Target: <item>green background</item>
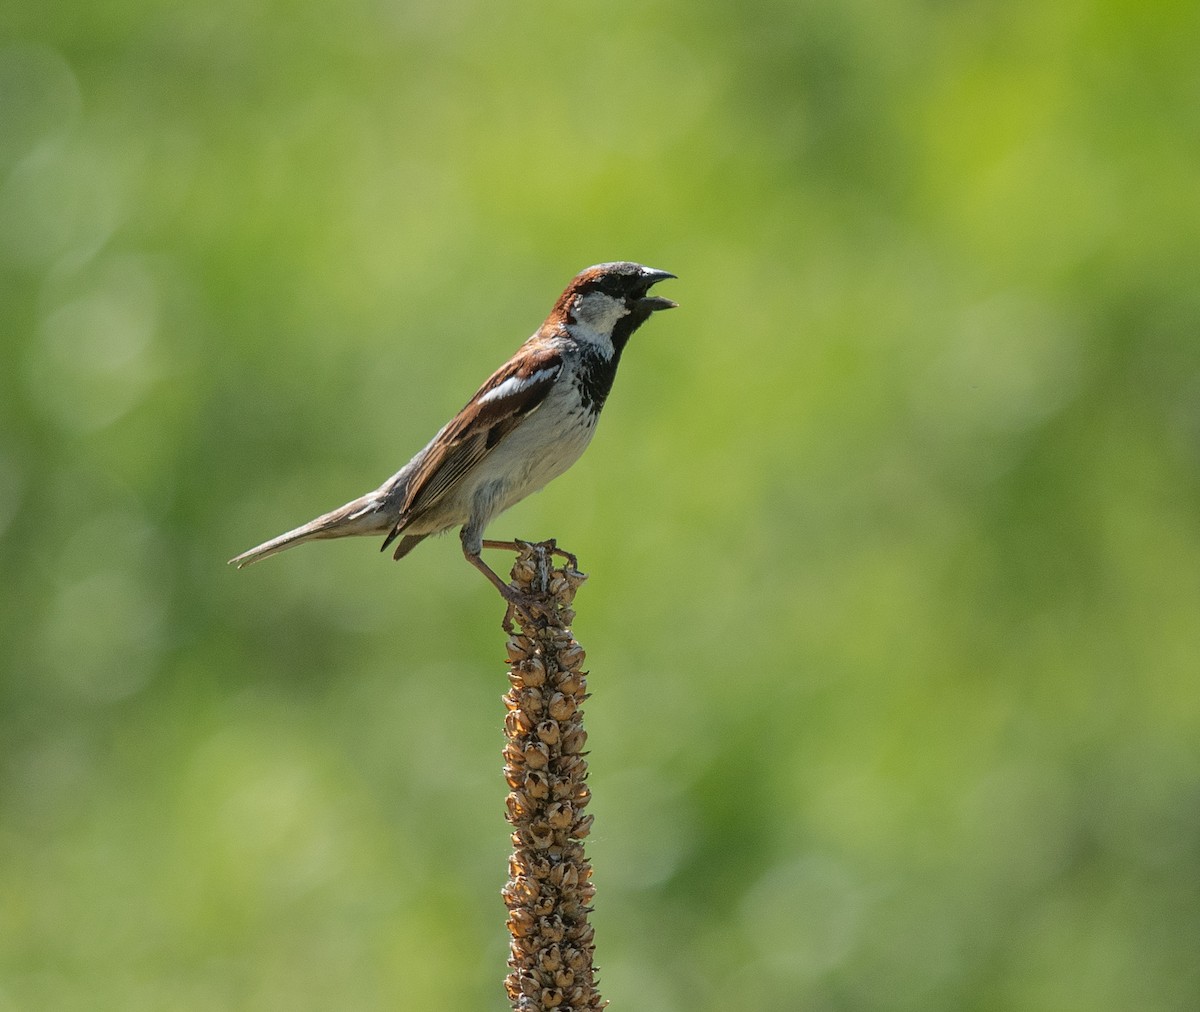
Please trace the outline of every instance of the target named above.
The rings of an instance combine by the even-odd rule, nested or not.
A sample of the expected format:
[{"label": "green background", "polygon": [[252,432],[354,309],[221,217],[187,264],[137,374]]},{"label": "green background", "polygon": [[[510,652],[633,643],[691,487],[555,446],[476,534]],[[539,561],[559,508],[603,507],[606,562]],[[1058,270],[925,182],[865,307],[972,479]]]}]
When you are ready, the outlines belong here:
[{"label": "green background", "polygon": [[1194,2],[498,4],[233,0],[4,0],[0,14],[0,1010],[502,1009],[505,966],[501,606],[448,537],[394,565],[368,540],[316,545],[237,573],[229,556],[373,487],[407,460],[539,322],[569,277],[596,261],[633,258],[679,275],[661,290],[682,304],[636,334],[593,448],[569,474],[492,525],[491,536],[557,537],[589,572],[575,629],[588,650],[598,964],[613,1009],[1185,1010],[1200,1005],[1200,9]]}]

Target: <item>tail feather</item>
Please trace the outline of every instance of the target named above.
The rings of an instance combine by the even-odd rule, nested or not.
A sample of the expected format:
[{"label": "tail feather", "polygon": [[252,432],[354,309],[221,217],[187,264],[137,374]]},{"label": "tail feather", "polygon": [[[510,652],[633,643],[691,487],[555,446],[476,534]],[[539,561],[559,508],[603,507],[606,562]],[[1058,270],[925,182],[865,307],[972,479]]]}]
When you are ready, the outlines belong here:
[{"label": "tail feather", "polygon": [[[422,541],[429,535],[421,534],[419,535],[407,535],[401,538],[393,556],[393,560],[399,560],[410,552]],[[386,550],[391,541],[390,537],[381,547],[381,551]]]},{"label": "tail feather", "polygon": [[343,537],[379,534],[391,530],[395,518],[389,519],[382,511],[383,502],[377,493],[370,493],[228,560],[231,564],[241,568],[308,541]]}]

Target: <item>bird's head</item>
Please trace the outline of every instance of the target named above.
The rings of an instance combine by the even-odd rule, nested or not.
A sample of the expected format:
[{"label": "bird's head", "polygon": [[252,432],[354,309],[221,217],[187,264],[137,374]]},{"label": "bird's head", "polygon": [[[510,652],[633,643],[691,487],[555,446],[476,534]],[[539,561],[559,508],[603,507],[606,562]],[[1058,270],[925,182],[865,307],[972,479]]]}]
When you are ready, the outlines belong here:
[{"label": "bird's head", "polygon": [[610,354],[619,354],[634,331],[655,311],[677,307],[677,303],[669,299],[648,294],[650,289],[657,282],[676,277],[671,273],[630,262],[612,262],[587,268],[575,277],[560,298],[556,311],[576,338],[597,344]]}]

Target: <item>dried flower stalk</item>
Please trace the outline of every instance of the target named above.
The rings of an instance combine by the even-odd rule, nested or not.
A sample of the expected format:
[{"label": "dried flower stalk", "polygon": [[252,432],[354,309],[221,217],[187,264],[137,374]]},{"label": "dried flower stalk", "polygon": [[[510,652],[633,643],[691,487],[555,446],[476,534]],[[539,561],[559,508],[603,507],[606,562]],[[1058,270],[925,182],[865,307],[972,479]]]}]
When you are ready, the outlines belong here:
[{"label": "dried flower stalk", "polygon": [[[513,829],[508,881],[501,894],[509,911],[507,925],[512,937],[506,987],[514,1012],[596,1010],[606,1005],[599,995],[594,964],[594,932],[588,920],[595,891],[583,843],[590,830],[593,816],[583,814],[590,798],[581,705],[587,697],[583,650],[570,632],[575,592],[585,579],[572,556],[559,551],[552,541],[538,544],[517,543],[519,554],[512,571],[512,585],[539,605],[536,623],[517,612],[522,631],[510,633],[507,646],[511,687],[503,698],[506,705],[504,771],[508,786],[507,817]],[[552,555],[564,556],[566,565],[553,569]]]}]

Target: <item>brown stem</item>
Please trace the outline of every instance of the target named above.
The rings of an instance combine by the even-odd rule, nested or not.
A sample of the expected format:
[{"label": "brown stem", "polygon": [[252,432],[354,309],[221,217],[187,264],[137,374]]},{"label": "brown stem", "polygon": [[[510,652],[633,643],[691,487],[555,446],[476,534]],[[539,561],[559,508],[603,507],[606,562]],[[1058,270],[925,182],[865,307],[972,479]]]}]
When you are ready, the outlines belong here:
[{"label": "brown stem", "polygon": [[514,1012],[592,1010],[606,1007],[598,992],[594,961],[594,933],[588,921],[595,890],[583,844],[593,817],[582,813],[590,800],[581,705],[587,697],[584,652],[570,631],[575,591],[585,579],[568,554],[562,568],[553,568],[552,555],[561,554],[552,541],[538,544],[517,543],[519,553],[512,571],[513,589],[539,604],[538,622],[522,622],[522,630],[510,634],[507,646],[511,687],[504,697],[507,713],[505,722],[504,773],[508,785],[507,818],[513,828],[509,878],[502,892],[509,914],[507,925],[512,937],[506,987]]}]

